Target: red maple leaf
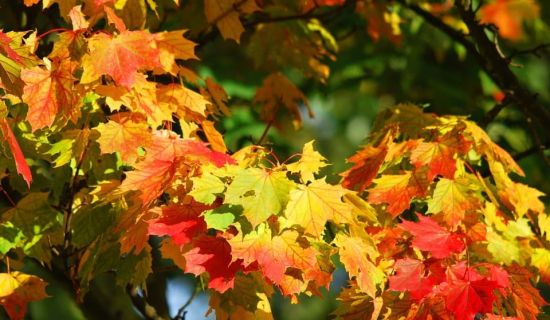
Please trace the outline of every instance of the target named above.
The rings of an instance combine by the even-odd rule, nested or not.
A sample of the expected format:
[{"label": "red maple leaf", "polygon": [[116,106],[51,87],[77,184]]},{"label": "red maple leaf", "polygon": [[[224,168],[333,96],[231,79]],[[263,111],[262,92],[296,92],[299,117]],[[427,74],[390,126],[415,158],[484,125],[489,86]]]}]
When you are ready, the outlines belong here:
[{"label": "red maple leaf", "polygon": [[193,273],[198,276],[207,271],[210,277],[209,278],[208,287],[222,293],[228,289],[233,288],[235,275],[239,271],[243,269],[242,260],[232,261],[231,248],[227,240],[219,236],[214,237],[210,236],[202,236],[193,242],[194,248],[184,254],[186,261],[186,265],[185,272]]},{"label": "red maple leaf", "polygon": [[207,226],[205,220],[199,215],[210,207],[193,201],[192,202],[184,205],[175,204],[160,208],[152,209],[160,213],[160,217],[156,219],[149,221],[149,225],[148,230],[149,234],[160,236],[168,235],[172,237],[174,243],[178,245],[184,245],[191,242],[192,239],[207,230]]},{"label": "red maple leaf", "polygon": [[493,292],[498,286],[495,282],[484,278],[476,281],[458,280],[440,285],[440,289],[442,289],[442,294],[445,295],[445,301],[446,309],[454,314],[456,320],[473,320],[477,313],[487,313],[492,312],[493,303],[496,299]]},{"label": "red maple leaf", "polygon": [[17,171],[23,178],[27,184],[29,188],[32,181],[32,174],[19,145],[16,139],[14,134],[9,125],[7,119],[0,119],[0,130],[5,140],[8,144],[13,155],[15,162]]},{"label": "red maple leaf", "polygon": [[404,229],[411,233],[414,237],[412,244],[415,248],[425,251],[429,251],[433,257],[438,259],[447,257],[453,253],[457,253],[464,250],[464,244],[460,236],[452,233],[443,228],[433,220],[427,217],[418,214],[419,222],[417,223],[407,221],[403,221],[400,226]]},{"label": "red maple leaf", "polygon": [[390,290],[401,291],[408,291],[411,293],[411,297],[416,300],[420,300],[431,292],[434,285],[433,281],[424,275],[425,269],[423,262],[415,259],[406,258],[397,260],[394,267],[396,271],[395,275],[389,276]]}]

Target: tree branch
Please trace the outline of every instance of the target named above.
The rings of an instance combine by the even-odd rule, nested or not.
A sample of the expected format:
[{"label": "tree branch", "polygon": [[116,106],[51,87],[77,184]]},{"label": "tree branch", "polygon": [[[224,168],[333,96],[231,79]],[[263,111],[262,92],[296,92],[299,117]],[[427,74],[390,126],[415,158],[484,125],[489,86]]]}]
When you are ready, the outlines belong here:
[{"label": "tree branch", "polygon": [[[462,0],[455,0],[455,5],[462,19],[468,28],[471,36],[476,46],[475,51],[468,47],[467,50],[477,55],[481,66],[492,80],[496,83],[512,102],[518,105],[528,118],[533,114],[537,115],[535,119],[542,125],[550,123],[550,112],[537,102],[536,95],[532,93],[521,84],[516,76],[509,68],[509,60],[503,57],[500,53],[494,42],[490,40],[485,32],[485,27],[478,22],[475,13],[469,5],[465,5]],[[549,130],[547,127],[543,129]]]},{"label": "tree branch", "polygon": [[486,113],[482,120],[479,121],[479,126],[484,128],[485,127],[496,118],[502,109],[503,109],[510,104],[509,98],[505,98],[504,100],[498,103],[490,110]]},{"label": "tree branch", "polygon": [[540,146],[536,145],[535,145],[528,149],[518,153],[513,156],[514,160],[518,161],[529,156],[541,151],[541,148],[543,152],[548,149],[550,149],[550,143],[547,143]]},{"label": "tree branch", "polygon": [[455,41],[460,43],[467,49],[469,53],[473,54],[475,57],[480,58],[478,53],[473,43],[467,39],[465,34],[460,31],[453,28],[448,25],[437,17],[425,10],[419,6],[413,3],[408,3],[407,0],[396,0],[396,2],[402,5],[412,11],[416,14],[421,17],[427,22],[434,27],[438,29]]},{"label": "tree branch", "polygon": [[485,32],[485,27],[479,23],[476,17],[475,12],[471,7],[471,3],[464,4],[462,0],[455,0],[455,5],[462,19],[468,28],[472,42],[466,38],[466,35],[454,29],[446,24],[438,18],[415,4],[409,3],[405,0],[395,0],[426,20],[425,21],[446,34],[452,39],[463,45],[466,49],[478,62],[480,66],[499,88],[505,93],[512,103],[517,104],[524,112],[528,112],[537,115],[536,119],[546,130],[550,129],[544,126],[545,123],[550,123],[550,112],[536,101],[536,95],[530,92],[521,84],[516,76],[509,68],[509,58],[503,57],[494,41],[490,40]]},{"label": "tree branch", "polygon": [[160,317],[154,307],[153,307],[146,301],[145,297],[141,296],[136,288],[132,288],[131,286],[127,286],[127,292],[130,297],[132,303],[138,311],[142,314],[145,319],[150,320],[160,320],[164,318]]}]

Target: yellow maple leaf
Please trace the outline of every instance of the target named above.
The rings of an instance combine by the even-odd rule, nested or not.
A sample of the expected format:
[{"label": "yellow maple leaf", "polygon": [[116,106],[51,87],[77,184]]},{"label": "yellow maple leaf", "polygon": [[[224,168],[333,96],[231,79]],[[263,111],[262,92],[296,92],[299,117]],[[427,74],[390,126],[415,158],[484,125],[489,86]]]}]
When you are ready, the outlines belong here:
[{"label": "yellow maple leaf", "polygon": [[543,281],[548,284],[550,283],[550,251],[545,248],[536,248],[533,253],[531,260],[531,264],[537,268],[540,272]]},{"label": "yellow maple leaf", "polygon": [[442,178],[438,181],[433,193],[432,197],[428,202],[428,213],[442,213],[444,220],[450,226],[455,227],[464,219],[464,215],[470,210],[477,208],[479,206],[480,200],[472,191],[479,190],[478,186],[474,184],[475,179],[469,179],[465,177],[460,177],[454,180]]},{"label": "yellow maple leaf", "polygon": [[314,181],[314,175],[318,173],[321,168],[327,166],[326,159],[318,152],[314,150],[313,145],[314,141],[312,140],[304,145],[300,158],[297,162],[287,165],[288,171],[295,173],[300,173],[301,179],[304,183],[310,181]]},{"label": "yellow maple leaf", "polygon": [[227,148],[224,141],[223,136],[220,132],[218,132],[214,125],[214,122],[206,120],[201,122],[201,126],[205,135],[213,150],[223,153],[227,153]]},{"label": "yellow maple leaf", "polygon": [[125,115],[120,113],[111,117],[110,121],[106,123],[101,123],[96,129],[101,134],[97,141],[100,145],[101,154],[118,152],[122,160],[127,163],[132,164],[138,159],[138,148],[142,147],[146,147],[152,142],[152,138],[150,130],[145,122],[139,121],[139,117],[134,116],[127,114]]},{"label": "yellow maple leaf", "polygon": [[334,242],[339,249],[340,260],[344,265],[350,276],[355,277],[361,291],[373,298],[376,296],[377,286],[385,281],[385,273],[376,266],[373,262],[379,255],[374,244],[370,239],[346,236],[342,234],[338,234]]},{"label": "yellow maple leaf", "polygon": [[176,59],[186,60],[191,59],[198,59],[194,51],[196,44],[182,36],[187,30],[179,30],[175,31],[157,33],[153,35],[159,52],[160,63],[165,71],[174,75],[178,74],[179,69],[176,63]]},{"label": "yellow maple leaf", "polygon": [[308,185],[300,185],[290,193],[290,200],[284,212],[285,217],[281,223],[283,227],[289,227],[297,225],[303,228],[305,233],[316,237],[320,237],[325,229],[325,225],[328,220],[332,220],[336,223],[353,223],[352,208],[348,203],[343,202],[342,198],[346,191],[339,185],[334,186],[326,183],[324,180],[315,180]]}]

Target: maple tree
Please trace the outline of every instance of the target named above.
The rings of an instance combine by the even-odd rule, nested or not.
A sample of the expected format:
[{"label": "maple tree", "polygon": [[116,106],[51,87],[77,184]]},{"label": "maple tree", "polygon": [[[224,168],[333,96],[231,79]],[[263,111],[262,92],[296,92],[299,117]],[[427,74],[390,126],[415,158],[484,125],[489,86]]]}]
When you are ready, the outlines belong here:
[{"label": "maple tree", "polygon": [[[530,37],[530,27],[547,28],[541,18],[542,4],[534,0],[457,1],[309,0],[293,1],[215,0],[195,1],[133,0],[23,0],[11,8],[25,17],[38,13],[50,20],[42,25],[4,25],[0,35],[0,131],[2,138],[0,232],[0,304],[11,319],[24,319],[28,304],[58,294],[48,282],[59,281],[84,310],[94,297],[103,278],[140,317],[155,319],[170,316],[154,298],[155,279],[168,270],[196,276],[196,289],[209,292],[209,313],[220,319],[271,319],[273,298],[279,294],[298,304],[304,296],[322,296],[334,281],[335,270],[345,270],[349,278],[338,296],[338,305],[330,316],[346,319],[537,319],[546,303],[541,292],[550,282],[550,217],[545,210],[544,193],[526,184],[526,171],[515,161],[536,152],[545,161],[550,115],[545,102],[513,69],[515,58],[545,51],[547,45],[515,50],[505,57],[499,39],[511,48]],[[453,43],[456,54],[477,67],[488,84],[485,95],[496,104],[475,121],[464,115],[439,115],[412,103],[394,103],[379,113],[365,143],[347,159],[347,169],[330,173],[328,161],[311,140],[285,159],[280,156],[269,132],[298,130],[319,111],[300,88],[298,78],[305,83],[324,86],[330,83],[331,61],[351,59],[338,51],[352,46],[346,38],[360,26],[372,45],[400,48],[420,22],[430,25]],[[218,59],[248,56],[249,66],[261,78],[241,102],[226,91],[233,83],[218,81],[207,60],[211,44]],[[512,106],[523,118],[533,147],[513,156],[494,141],[483,128]],[[228,146],[231,134],[227,119],[232,119],[239,105],[261,108],[254,113],[264,125],[254,141]],[[194,294],[173,318],[183,319]],[[231,59],[231,73],[243,66]],[[329,28],[330,20],[344,26]]]}]

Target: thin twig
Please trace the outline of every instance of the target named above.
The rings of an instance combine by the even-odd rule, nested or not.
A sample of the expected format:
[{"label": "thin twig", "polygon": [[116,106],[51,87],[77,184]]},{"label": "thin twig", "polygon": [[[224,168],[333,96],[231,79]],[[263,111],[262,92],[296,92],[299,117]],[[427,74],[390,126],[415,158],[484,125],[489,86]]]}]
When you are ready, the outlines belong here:
[{"label": "thin twig", "polygon": [[64,243],[63,247],[65,251],[70,247],[71,243],[71,226],[72,214],[74,199],[76,191],[76,181],[78,178],[79,172],[83,163],[83,161],[86,156],[87,152],[90,142],[90,140],[88,140],[81,155],[79,160],[78,160],[74,175],[69,186],[69,189],[71,193],[71,196],[64,215]]},{"label": "thin twig", "polygon": [[533,137],[536,149],[548,166],[550,166],[550,158],[546,156],[545,151],[546,149],[544,145],[541,141],[541,140],[533,123],[533,119],[529,116],[526,120],[527,120],[527,124],[532,136]]},{"label": "thin twig", "polygon": [[195,288],[189,298],[182,307],[179,308],[177,313],[173,320],[184,320],[186,315],[186,313],[185,309],[187,309],[193,301],[196,296],[198,292],[199,291]]},{"label": "thin twig", "polygon": [[540,52],[550,49],[550,43],[544,43],[546,44],[541,44],[535,47],[530,49],[519,50],[515,50],[506,58],[510,61],[514,58],[520,55],[532,54],[539,58],[541,57]]},{"label": "thin twig", "polygon": [[496,104],[492,109],[487,112],[481,121],[479,121],[479,126],[481,127],[485,127],[496,118],[502,109],[503,109],[510,104],[510,103],[509,99],[505,98],[504,100]]},{"label": "thin twig", "polygon": [[16,205],[12,198],[10,196],[5,189],[1,186],[0,185],[0,190],[8,200],[13,207],[16,207]]},{"label": "thin twig", "polygon": [[262,145],[265,139],[266,138],[269,131],[273,124],[275,119],[275,115],[266,125],[262,134],[256,143],[256,145]]},{"label": "thin twig", "polygon": [[[518,153],[513,156],[514,160],[518,161],[529,156],[534,154],[540,151],[541,147],[536,145],[523,151]],[[550,149],[550,143],[546,143],[541,146],[546,150]]]}]

